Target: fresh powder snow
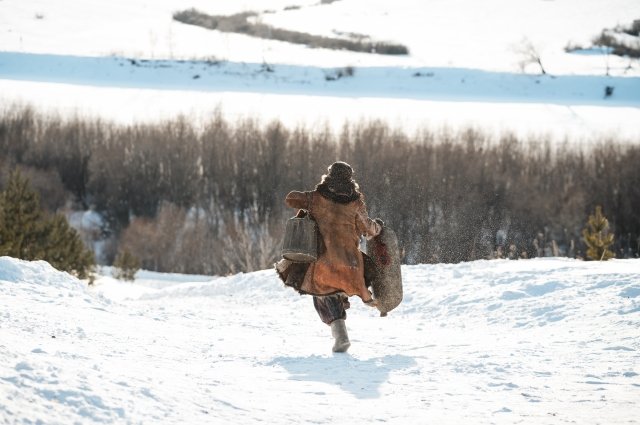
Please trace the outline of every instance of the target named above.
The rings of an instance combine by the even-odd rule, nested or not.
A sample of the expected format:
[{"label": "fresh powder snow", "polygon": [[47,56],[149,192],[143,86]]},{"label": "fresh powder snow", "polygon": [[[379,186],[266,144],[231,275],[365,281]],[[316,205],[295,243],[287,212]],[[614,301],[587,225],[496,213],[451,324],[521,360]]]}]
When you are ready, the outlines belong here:
[{"label": "fresh powder snow", "polygon": [[139,272],[134,284],[113,279],[105,267],[92,287],[42,262],[28,262],[0,256],[0,422],[7,424],[135,423],[296,424],[301,423],[494,424],[622,424],[637,423],[640,413],[640,260],[589,262],[557,258],[479,261],[457,264],[402,266],[405,295],[403,304],[383,318],[354,298],[346,320],[352,343],[348,354],[332,354],[330,329],[317,318],[310,299],[284,287],[272,270],[218,277]]}]

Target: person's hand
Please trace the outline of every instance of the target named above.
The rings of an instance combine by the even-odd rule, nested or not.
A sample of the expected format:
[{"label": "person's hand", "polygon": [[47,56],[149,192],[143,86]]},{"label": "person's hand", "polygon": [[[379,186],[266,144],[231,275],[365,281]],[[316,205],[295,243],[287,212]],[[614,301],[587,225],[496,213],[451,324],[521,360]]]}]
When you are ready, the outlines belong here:
[{"label": "person's hand", "polygon": [[377,308],[378,304],[378,300],[376,299],[372,299],[368,301],[365,301],[364,304],[368,306],[373,308]]}]

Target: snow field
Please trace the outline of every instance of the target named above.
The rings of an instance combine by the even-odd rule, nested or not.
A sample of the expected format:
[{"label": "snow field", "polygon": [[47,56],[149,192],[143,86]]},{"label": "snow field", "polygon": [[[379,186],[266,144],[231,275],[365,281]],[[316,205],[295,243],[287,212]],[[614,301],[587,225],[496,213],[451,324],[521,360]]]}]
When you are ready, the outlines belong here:
[{"label": "snow field", "polygon": [[[93,288],[41,262],[28,263],[4,257],[0,259],[0,424],[143,423],[239,423],[544,424],[637,424],[640,416],[640,260],[589,263],[560,259],[516,261],[482,261],[452,265],[404,266],[405,301],[385,319],[353,299],[347,323],[353,344],[348,355],[332,355],[329,329],[318,320],[310,300],[282,287],[272,271],[217,277],[140,273],[135,284],[113,280],[106,267]],[[195,122],[202,122],[219,107],[227,118],[281,119],[287,126],[328,124],[337,131],[345,120],[382,119],[409,132],[426,125],[431,128],[471,126],[499,133],[513,131],[519,136],[547,134],[556,141],[568,137],[581,143],[603,137],[618,137],[635,142],[640,136],[640,68],[626,59],[608,58],[613,78],[604,78],[607,57],[600,54],[580,55],[563,52],[568,42],[586,45],[602,30],[640,17],[638,0],[489,1],[346,0],[319,7],[316,0],[216,0],[135,0],[0,0],[0,106],[7,109],[20,102],[51,113],[97,117],[122,123],[161,121],[183,113]],[[259,18],[275,26],[334,36],[336,31],[365,33],[376,39],[406,43],[412,56],[394,57],[323,50],[217,32],[173,22],[170,14],[190,6],[212,14],[271,9],[277,12]],[[537,48],[548,71],[557,78],[519,75],[517,49],[526,38]],[[333,67],[355,66],[355,77],[329,83],[322,78]],[[123,58],[168,60],[156,69],[128,66]],[[179,60],[223,60],[224,66],[203,69]],[[603,99],[603,86],[616,86],[613,97]],[[260,71],[263,62],[275,66],[274,75]],[[300,10],[282,11],[289,5],[301,5]]]},{"label": "snow field", "polygon": [[[97,0],[3,0],[0,4],[0,51],[25,52],[80,56],[123,56],[136,58],[189,59],[215,58],[235,62],[306,65],[314,67],[373,66],[469,68],[506,72],[518,72],[520,58],[516,51],[524,38],[530,40],[540,55],[548,71],[553,74],[581,74],[604,75],[606,61],[602,55],[578,55],[565,52],[564,48],[569,42],[589,47],[592,38],[606,28],[629,24],[640,16],[640,4],[634,0],[588,0],[543,1],[537,0],[489,0],[482,2],[463,0],[444,1],[398,0],[392,3],[379,0],[343,0],[324,5],[318,0],[283,1],[279,0],[220,0],[213,2],[202,0],[116,0],[107,3]],[[172,21],[173,12],[194,8],[213,15],[228,15],[245,11],[273,11],[259,16],[262,22],[281,28],[334,37],[336,32],[368,34],[375,40],[399,42],[410,47],[410,57],[367,54],[323,49],[312,49],[299,45],[209,30]],[[617,72],[623,73],[629,60],[609,58],[609,65]],[[301,6],[296,10],[283,10],[288,6]],[[638,67],[627,75],[640,75]]]},{"label": "snow field", "polygon": [[42,262],[30,263],[3,257],[0,261],[0,417],[6,423],[222,423],[550,423],[634,423],[640,413],[637,401],[640,392],[639,361],[640,291],[639,260],[618,260],[602,263],[555,259],[481,261],[451,265],[403,266],[405,301],[384,319],[354,298],[346,320],[353,345],[347,355],[331,355],[330,329],[317,318],[310,299],[283,287],[272,270],[222,277],[171,275],[144,272],[134,284],[110,279],[108,268],[90,289],[65,273],[57,272]]},{"label": "snow field", "polygon": [[[35,106],[38,110],[70,116],[89,116],[122,123],[155,122],[182,114],[200,124],[219,107],[230,120],[247,117],[268,121],[278,118],[288,126],[328,126],[338,131],[346,120],[381,119],[410,133],[426,126],[431,129],[475,127],[491,134],[515,133],[520,138],[547,136],[553,141],[571,140],[581,144],[615,138],[635,143],[640,136],[640,82],[640,64],[629,59],[597,54],[566,53],[563,48],[570,43],[587,47],[602,29],[631,23],[640,13],[640,3],[634,0],[592,1],[489,0],[484,2],[399,0],[395,2],[346,0],[320,6],[316,0],[284,1],[241,1],[115,0],[111,2],[66,0],[2,0],[0,10],[0,103],[10,108],[17,103]],[[173,12],[191,7],[213,14],[230,14],[248,10],[265,11],[258,19],[275,26],[322,35],[353,32],[408,45],[412,53],[407,58],[321,49],[209,30],[172,21]],[[521,50],[526,41],[532,43],[552,77],[538,78],[536,65],[525,65],[526,76],[520,74]],[[113,68],[123,58],[168,61],[156,69]],[[327,83],[323,75],[348,66],[354,67],[356,76]],[[211,72],[177,60],[222,61],[221,71]],[[275,68],[274,74],[259,71],[263,63]],[[614,86],[613,96],[604,99],[604,87]],[[417,70],[426,76],[409,77]],[[301,6],[296,10],[283,10],[288,6]],[[612,78],[604,77],[608,66]]]}]

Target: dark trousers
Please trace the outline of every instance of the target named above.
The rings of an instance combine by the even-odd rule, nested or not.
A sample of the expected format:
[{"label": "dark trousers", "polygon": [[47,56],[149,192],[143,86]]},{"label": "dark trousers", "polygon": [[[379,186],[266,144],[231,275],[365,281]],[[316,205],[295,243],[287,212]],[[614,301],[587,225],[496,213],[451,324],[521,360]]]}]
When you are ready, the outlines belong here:
[{"label": "dark trousers", "polygon": [[329,325],[335,320],[340,319],[346,319],[346,311],[350,306],[350,304],[347,297],[340,294],[320,297],[313,296],[313,300],[314,306],[321,320],[325,323]]}]

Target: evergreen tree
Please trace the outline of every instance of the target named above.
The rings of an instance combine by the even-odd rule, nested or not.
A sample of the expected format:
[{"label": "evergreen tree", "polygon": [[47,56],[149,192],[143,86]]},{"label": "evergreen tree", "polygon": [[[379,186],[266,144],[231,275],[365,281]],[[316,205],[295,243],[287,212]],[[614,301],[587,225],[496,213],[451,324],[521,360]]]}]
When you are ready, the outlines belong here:
[{"label": "evergreen tree", "polygon": [[78,233],[70,227],[65,217],[61,215],[56,215],[50,219],[45,218],[39,204],[38,194],[30,188],[28,179],[22,177],[20,172],[16,171],[11,174],[5,191],[0,194],[0,255],[6,255],[25,260],[44,260],[50,263],[55,268],[72,273],[82,279],[91,277],[91,272],[95,261],[92,253],[85,248]]},{"label": "evergreen tree", "polygon": [[114,276],[118,279],[133,281],[135,280],[135,273],[140,269],[141,265],[141,261],[127,250],[125,250],[118,253],[113,264],[115,268]]},{"label": "evergreen tree", "polygon": [[6,237],[4,230],[3,230],[5,225],[4,216],[3,197],[1,192],[0,194],[0,256],[7,255],[11,247],[10,241]]},{"label": "evergreen tree", "polygon": [[587,224],[588,228],[583,229],[583,238],[587,246],[586,256],[591,260],[604,261],[615,257],[615,255],[612,251],[608,249],[613,243],[614,239],[614,235],[608,232],[609,225],[607,219],[602,213],[601,207],[597,205],[595,215],[590,215]]},{"label": "evergreen tree", "polygon": [[77,231],[70,226],[66,218],[63,215],[57,214],[46,222],[45,251],[45,258],[53,267],[70,272],[82,279],[91,278],[91,272],[95,263],[93,253],[85,248]]},{"label": "evergreen tree", "polygon": [[2,244],[9,243],[1,254],[26,260],[44,259],[44,250],[41,241],[45,232],[45,225],[40,207],[38,194],[30,188],[28,179],[22,177],[19,171],[15,171],[10,176],[6,189],[0,196],[2,207],[3,224],[0,228],[0,238]]}]

